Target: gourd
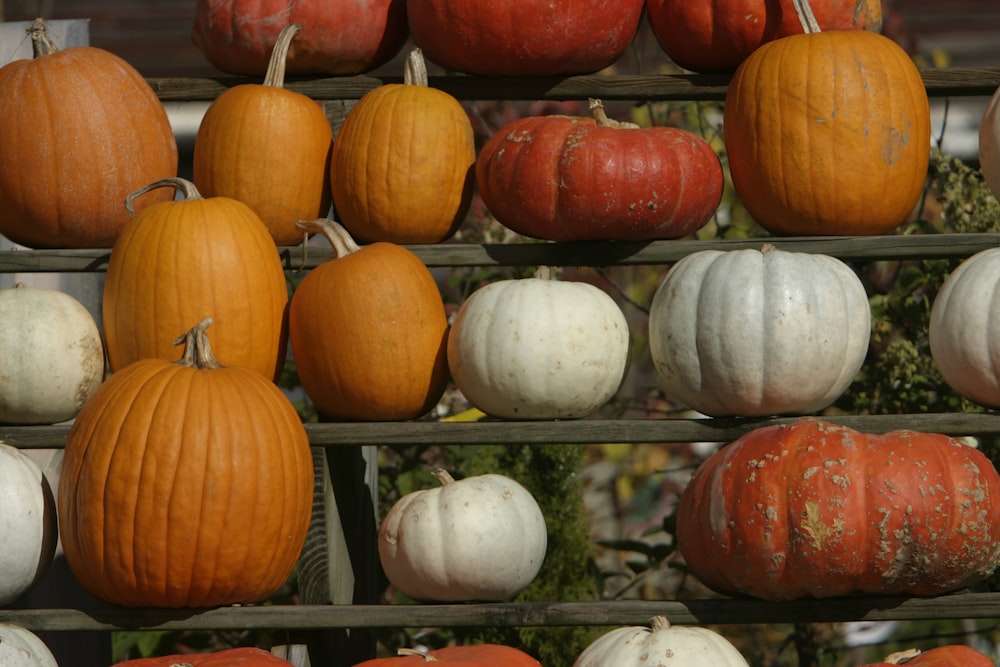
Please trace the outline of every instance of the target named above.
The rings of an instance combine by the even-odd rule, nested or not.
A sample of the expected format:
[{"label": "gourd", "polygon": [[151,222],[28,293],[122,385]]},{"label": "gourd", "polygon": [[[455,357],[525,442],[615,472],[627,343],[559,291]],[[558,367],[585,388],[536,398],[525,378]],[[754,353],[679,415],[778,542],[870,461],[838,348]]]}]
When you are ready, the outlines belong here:
[{"label": "gourd", "polygon": [[759,416],[792,413],[812,413],[828,406],[846,390],[865,361],[871,332],[871,315],[865,288],[855,273],[841,261],[826,255],[786,252],[765,244],[762,250],[700,251],[690,254],[671,267],[654,294],[649,317],[649,341],[651,357],[668,393],[689,407],[710,416]]},{"label": "gourd", "polygon": [[[849,30],[792,35],[763,44],[742,62],[730,81],[724,104],[724,139],[735,191],[755,221],[769,233],[787,235],[870,235],[891,233],[910,216],[921,198],[929,162],[930,140],[929,104],[922,76],[906,52],[897,43],[873,31]],[[808,25],[808,2],[794,0],[804,25]]]},{"label": "gourd", "polygon": [[[0,538],[5,546],[0,551],[0,607],[10,604],[34,587],[47,571],[55,554],[57,538],[55,503],[51,489],[39,466],[19,449],[0,441]],[[0,644],[0,656],[4,650]],[[8,665],[0,658],[0,664]],[[4,632],[0,628],[0,639]]]},{"label": "gourd", "polygon": [[268,652],[254,647],[240,647],[208,653],[191,653],[158,657],[134,659],[116,663],[114,667],[289,667],[291,663]]},{"label": "gourd", "polygon": [[[16,243],[35,248],[109,248],[129,219],[121,204],[127,194],[154,180],[177,175],[178,157],[173,131],[163,106],[144,78],[127,62],[106,50],[87,46],[57,50],[48,37],[44,23],[39,18],[30,29],[35,58],[12,61],[0,69],[0,142],[3,158],[0,162],[0,233]],[[157,192],[134,203],[137,210],[170,197],[167,192]]]},{"label": "gourd", "polygon": [[574,667],[636,667],[640,666],[675,667],[747,667],[748,663],[734,646],[721,635],[709,629],[695,626],[673,626],[665,617],[657,616],[652,619],[651,627],[622,627],[611,630],[599,637],[580,654],[574,663]]},{"label": "gourd", "polygon": [[104,348],[97,324],[87,309],[72,296],[59,290],[29,287],[17,282],[12,288],[0,290],[0,355],[4,362],[3,372],[0,376],[0,424],[54,424],[72,419],[104,379]]},{"label": "gourd", "polygon": [[688,235],[703,227],[713,215],[721,199],[724,179],[721,163],[711,146],[697,135],[683,129],[668,127],[643,127],[608,119],[599,100],[591,100],[594,119],[559,115],[526,117],[511,122],[484,143],[476,165],[476,178],[483,201],[492,215],[503,225],[523,235],[552,241],[613,240],[637,241],[676,238]]},{"label": "gourd", "polygon": [[864,667],[887,667],[891,665],[905,665],[909,667],[994,667],[994,661],[984,654],[968,646],[955,644],[937,647],[923,652],[913,649],[892,654],[888,656],[881,662],[863,666]]},{"label": "gourd", "polygon": [[410,492],[398,500],[389,510],[381,523],[378,538],[378,550],[383,569],[391,584],[402,594],[419,601],[455,602],[460,601],[502,601],[513,597],[533,581],[543,562],[547,546],[547,534],[545,520],[537,503],[529,491],[513,479],[500,474],[486,474],[455,480],[446,471],[438,469],[433,472],[442,486]]},{"label": "gourd", "polygon": [[453,320],[447,343],[448,365],[457,387],[472,404],[489,415],[511,419],[553,419],[582,418],[595,412],[613,396],[621,384],[628,366],[630,337],[627,320],[615,301],[601,289],[586,282],[555,280],[543,270],[531,278],[494,281],[476,290],[460,307]]},{"label": "gourd", "polygon": [[540,0],[507,0],[488,2],[477,0],[408,0],[406,8],[410,30],[415,44],[422,49],[428,59],[448,70],[488,76],[534,76],[593,73],[610,65],[619,59],[637,32],[644,5],[641,0],[627,0],[611,4],[594,0],[569,0],[557,3]]},{"label": "gourd", "polygon": [[296,220],[326,216],[330,205],[328,170],[333,131],[321,106],[308,96],[284,88],[285,60],[290,45],[301,29],[298,24],[290,24],[279,34],[263,84],[247,83],[229,88],[213,101],[206,112],[198,129],[193,155],[193,182],[206,197],[227,196],[247,204],[267,226],[277,245],[291,245],[302,241],[303,233],[296,225]]},{"label": "gourd", "polygon": [[255,370],[221,366],[212,353],[205,330],[212,322],[208,317],[185,334],[183,356],[178,363],[152,357],[132,363],[111,376],[85,406],[68,432],[58,491],[59,527],[67,563],[81,586],[93,596],[111,604],[133,607],[200,608],[264,601],[285,584],[298,559],[309,526],[313,497],[313,463],[307,435],[297,412],[279,388]]},{"label": "gourd", "polygon": [[471,200],[476,155],[474,133],[467,114],[460,103],[448,93],[429,86],[424,60],[419,50],[413,50],[405,62],[404,83],[383,85],[365,94],[350,111],[339,129],[332,151],[329,176],[337,217],[354,238],[362,242],[383,241],[395,243],[436,243],[451,237],[465,219]]},{"label": "gourd", "polygon": [[991,97],[984,111],[979,130],[978,154],[982,175],[992,193],[996,196],[1000,196],[1000,88],[998,88]]},{"label": "gourd", "polygon": [[404,0],[335,0],[321,3],[286,0],[198,0],[195,9],[192,41],[213,66],[230,74],[263,76],[281,28],[288,23],[301,23],[303,32],[288,54],[288,72],[294,74],[354,75],[372,70],[390,61],[401,49],[408,36]]},{"label": "gourd", "polygon": [[450,646],[424,652],[410,649],[400,649],[398,656],[375,658],[359,663],[354,667],[401,667],[407,665],[418,665],[437,662],[444,663],[457,667],[494,667],[498,665],[505,667],[542,667],[537,660],[523,651],[509,646],[494,644],[477,644]]},{"label": "gourd", "polygon": [[1000,562],[1000,476],[983,452],[945,435],[905,430],[869,435],[813,417],[790,423],[756,428],[702,462],[683,493],[676,511],[678,548],[692,574],[713,590],[774,601],[808,597],[823,598],[856,594],[930,596],[965,588],[986,578]]},{"label": "gourd", "polygon": [[59,667],[54,656],[43,641],[36,635],[27,629],[11,623],[0,622],[0,663],[6,667]]},{"label": "gourd", "polygon": [[114,245],[108,265],[103,294],[102,312],[109,365],[113,373],[142,358],[157,357],[166,360],[176,360],[175,340],[178,332],[185,331],[210,314],[215,322],[209,336],[220,363],[253,369],[268,378],[276,378],[282,370],[287,337],[286,312],[289,297],[283,266],[276,246],[264,223],[247,205],[228,197],[203,198],[192,182],[181,179],[164,179],[150,184],[129,196],[127,205],[143,192],[160,188],[183,194],[183,199],[158,204],[136,213]]}]

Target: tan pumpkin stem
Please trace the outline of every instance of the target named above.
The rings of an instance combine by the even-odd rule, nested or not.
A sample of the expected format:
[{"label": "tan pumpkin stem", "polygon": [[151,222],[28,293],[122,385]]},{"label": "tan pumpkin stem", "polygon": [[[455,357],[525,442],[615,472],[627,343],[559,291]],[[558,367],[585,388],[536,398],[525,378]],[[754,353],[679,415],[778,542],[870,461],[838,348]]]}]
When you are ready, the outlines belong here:
[{"label": "tan pumpkin stem", "polygon": [[184,352],[182,358],[175,363],[185,366],[198,369],[215,369],[223,367],[213,355],[207,334],[207,329],[213,322],[212,317],[206,317],[187,332],[173,341],[174,345],[184,344]]},{"label": "tan pumpkin stem", "polygon": [[589,98],[589,108],[598,125],[605,127],[611,127],[623,129],[637,129],[640,127],[638,124],[612,119],[607,116],[602,101],[598,99]]},{"label": "tan pumpkin stem", "polygon": [[416,48],[411,51],[406,59],[404,66],[404,84],[408,85],[429,86],[429,80],[425,61],[421,49]]},{"label": "tan pumpkin stem", "polygon": [[808,34],[812,34],[822,32],[809,3],[809,0],[793,0],[793,5],[804,32]]},{"label": "tan pumpkin stem", "polygon": [[761,247],[761,253],[767,253],[776,251],[777,247],[770,243],[763,243]]},{"label": "tan pumpkin stem", "polygon": [[193,182],[187,180],[179,177],[170,177],[155,181],[127,195],[125,201],[125,207],[130,216],[134,216],[135,214],[133,203],[135,199],[161,187],[171,187],[183,193],[184,199],[189,200],[201,199],[203,198]]},{"label": "tan pumpkin stem", "polygon": [[893,653],[884,658],[883,662],[890,664],[901,664],[921,654],[921,650],[914,648],[913,648],[902,651]]},{"label": "tan pumpkin stem", "polygon": [[183,663],[173,663],[168,667],[192,667],[194,666],[190,663],[185,662]]},{"label": "tan pumpkin stem", "polygon": [[533,275],[534,278],[544,280],[550,280],[554,278],[554,273],[552,267],[543,265],[537,268]]},{"label": "tan pumpkin stem", "polygon": [[295,22],[285,27],[279,34],[271,54],[263,83],[266,86],[280,88],[284,87],[287,57],[290,46],[294,38],[301,30],[301,24]]},{"label": "tan pumpkin stem", "polygon": [[653,632],[659,631],[666,630],[670,628],[670,622],[666,617],[662,616],[653,616],[651,623],[651,628]]},{"label": "tan pumpkin stem", "polygon": [[359,250],[360,246],[355,241],[346,228],[336,221],[325,218],[310,220],[300,220],[296,222],[297,227],[309,233],[314,233],[322,234],[329,242],[333,248],[335,257],[340,258]]},{"label": "tan pumpkin stem", "polygon": [[448,471],[443,468],[436,468],[431,471],[431,473],[441,484],[443,486],[454,483],[455,481],[452,475]]},{"label": "tan pumpkin stem", "polygon": [[49,37],[46,24],[42,18],[36,18],[26,31],[31,40],[33,52],[33,57],[37,58],[55,53],[58,49]]},{"label": "tan pumpkin stem", "polygon": [[438,661],[435,657],[423,651],[409,648],[399,648],[397,651],[397,655],[402,656],[419,656],[423,657],[425,662]]}]

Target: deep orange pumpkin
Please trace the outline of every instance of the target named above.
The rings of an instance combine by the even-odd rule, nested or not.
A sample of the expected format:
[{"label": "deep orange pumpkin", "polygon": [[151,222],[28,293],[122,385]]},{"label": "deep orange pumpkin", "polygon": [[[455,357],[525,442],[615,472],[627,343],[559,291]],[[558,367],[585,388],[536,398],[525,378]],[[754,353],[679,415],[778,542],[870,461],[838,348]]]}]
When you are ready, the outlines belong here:
[{"label": "deep orange pumpkin", "polygon": [[416,255],[402,246],[381,242],[358,248],[344,228],[329,219],[302,223],[307,230],[324,234],[334,247],[336,257],[311,271],[294,291],[290,307],[289,328],[292,352],[303,388],[321,414],[336,420],[407,420],[427,414],[443,395],[448,379],[446,345],[448,327],[442,298],[432,274]]},{"label": "deep orange pumpkin", "polygon": [[257,213],[270,231],[277,245],[292,245],[302,241],[303,233],[295,224],[298,219],[310,219],[326,215],[330,205],[328,169],[332,139],[331,125],[319,104],[307,96],[284,88],[285,59],[289,46],[301,27],[293,23],[279,35],[263,84],[247,83],[227,89],[209,107],[198,129],[193,158],[193,181],[205,197],[226,196],[243,202]]},{"label": "deep orange pumpkin", "polygon": [[944,435],[905,431],[872,436],[810,417],[790,424],[757,428],[710,457],[698,468],[677,507],[677,546],[693,574],[706,585],[718,591],[772,600],[859,594],[934,595],[959,589],[985,579],[1000,563],[1000,476],[982,452]]},{"label": "deep orange pumpkin", "polygon": [[136,659],[116,663],[113,667],[180,667],[184,666],[195,667],[289,667],[291,663],[258,648],[242,647],[209,653],[174,655],[159,657]]},{"label": "deep orange pumpkin", "polygon": [[[161,102],[142,76],[119,56],[95,47],[78,47],[56,50],[47,36],[43,21],[37,20],[30,31],[35,50],[35,59],[14,61],[0,68],[0,212],[0,233],[17,243],[36,248],[109,248],[129,219],[122,205],[126,195],[154,180],[177,175],[178,157],[173,131]],[[168,192],[155,192],[135,202],[136,210],[170,197]]]},{"label": "deep orange pumpkin", "polygon": [[261,219],[246,205],[228,197],[202,198],[193,184],[182,179],[166,179],[147,186],[185,194],[185,200],[161,202],[136,214],[114,245],[108,265],[102,308],[106,345],[111,371],[116,371],[139,359],[154,357],[170,360],[176,357],[174,342],[177,331],[185,331],[210,313],[216,321],[209,338],[223,364],[253,369],[269,378],[276,378],[282,369],[287,339],[286,320],[288,290],[278,250]]},{"label": "deep orange pumpkin", "polygon": [[493,135],[481,149],[476,166],[476,180],[485,205],[497,220],[519,234],[552,241],[603,240],[633,241],[678,238],[692,233],[709,221],[721,199],[724,182],[722,166],[712,147],[697,135],[682,129],[666,127],[641,128],[608,119],[599,101],[590,101],[596,118],[553,115],[517,119]]},{"label": "deep orange pumpkin", "polygon": [[94,596],[111,604],[143,607],[208,607],[265,600],[285,584],[297,561],[309,526],[313,496],[313,466],[308,437],[295,408],[274,384],[253,370],[220,366],[211,353],[205,329],[211,322],[208,318],[184,336],[185,350],[180,363],[153,358],[135,362],[111,376],[81,410],[68,434],[58,492],[59,530],[67,562],[80,584]]},{"label": "deep orange pumpkin", "polygon": [[862,667],[889,667],[893,665],[904,665],[908,667],[995,667],[994,661],[981,652],[964,645],[947,645],[920,652],[913,656],[911,652],[902,652],[889,656],[882,662],[869,664]]},{"label": "deep orange pumpkin", "polygon": [[437,662],[446,663],[455,667],[495,667],[499,665],[506,667],[541,667],[540,663],[530,655],[516,648],[494,644],[478,644],[480,645],[454,646],[429,651],[425,653],[413,651],[401,651],[401,655],[394,657],[376,658],[359,663],[354,667],[402,667],[406,665],[425,665]]}]

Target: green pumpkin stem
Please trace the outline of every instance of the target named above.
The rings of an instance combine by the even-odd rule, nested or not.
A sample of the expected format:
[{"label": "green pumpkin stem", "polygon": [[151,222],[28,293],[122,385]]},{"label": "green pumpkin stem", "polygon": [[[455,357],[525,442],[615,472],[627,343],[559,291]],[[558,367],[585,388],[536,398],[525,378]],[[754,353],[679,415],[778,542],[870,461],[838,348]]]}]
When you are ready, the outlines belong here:
[{"label": "green pumpkin stem", "polygon": [[33,53],[33,57],[37,58],[55,53],[58,49],[51,40],[48,33],[46,24],[42,18],[36,18],[26,31],[31,40]]},{"label": "green pumpkin stem", "polygon": [[153,182],[127,195],[125,201],[125,207],[130,216],[135,216],[135,211],[133,205],[135,199],[155,189],[162,187],[171,187],[183,193],[184,199],[188,200],[201,199],[203,198],[193,182],[179,177],[168,177]]},{"label": "green pumpkin stem", "polygon": [[807,34],[812,34],[822,32],[809,3],[809,0],[793,0],[793,5],[803,30]]},{"label": "green pumpkin stem", "polygon": [[321,234],[327,239],[333,248],[335,257],[340,258],[359,250],[360,246],[355,241],[346,228],[336,221],[324,218],[310,220],[300,220],[295,223],[297,227],[308,233]]},{"label": "green pumpkin stem", "polygon": [[294,23],[285,27],[279,34],[271,54],[263,83],[266,86],[280,88],[284,87],[287,57],[293,39],[301,30],[301,24]]},{"label": "green pumpkin stem", "polygon": [[213,355],[206,330],[213,324],[213,319],[209,316],[202,320],[187,332],[173,341],[174,345],[184,344],[184,352],[182,358],[174,363],[184,366],[199,369],[217,369],[223,367]]},{"label": "green pumpkin stem", "polygon": [[404,85],[416,85],[425,87],[429,86],[429,80],[425,61],[421,49],[415,48],[409,53],[404,65]]}]

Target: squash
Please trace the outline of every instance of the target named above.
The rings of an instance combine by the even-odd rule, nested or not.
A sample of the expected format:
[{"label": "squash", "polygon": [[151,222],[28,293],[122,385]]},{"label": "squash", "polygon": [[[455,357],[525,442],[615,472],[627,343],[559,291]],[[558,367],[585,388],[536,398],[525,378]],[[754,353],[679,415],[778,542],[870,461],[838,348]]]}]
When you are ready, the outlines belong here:
[{"label": "squash", "polygon": [[208,653],[193,653],[127,660],[115,664],[114,667],[289,667],[291,663],[259,648],[251,647],[239,647]]},{"label": "squash", "polygon": [[284,585],[298,560],[310,521],[313,498],[313,463],[307,433],[294,407],[278,387],[254,369],[221,366],[212,353],[205,330],[212,322],[207,317],[180,339],[186,347],[179,363],[153,357],[135,362],[112,375],[84,407],[68,433],[58,491],[59,527],[67,563],[81,586],[93,596],[111,604],[131,607],[198,608],[257,602],[268,598]]},{"label": "squash", "polygon": [[45,643],[33,632],[12,623],[0,622],[0,663],[5,667],[59,667],[54,656]]},{"label": "squash", "polygon": [[832,597],[856,594],[930,596],[962,589],[985,579],[1000,562],[1000,476],[983,452],[945,435],[903,430],[882,434],[866,434],[813,417],[794,422],[756,428],[702,462],[680,499],[676,512],[678,548],[692,574],[708,587],[720,592],[773,600]]},{"label": "squash", "polygon": [[389,509],[379,528],[378,549],[381,563],[387,579],[402,594],[419,601],[455,602],[462,601],[500,601],[510,599],[530,584],[540,570],[547,549],[547,534],[545,520],[537,503],[529,491],[511,478],[497,474],[477,475],[456,481],[445,470],[437,469],[433,472],[441,487],[414,491],[403,496]]},{"label": "squash", "polygon": [[335,0],[321,3],[286,0],[198,0],[195,7],[192,41],[214,67],[230,74],[264,76],[269,58],[282,26],[292,23],[300,23],[304,30],[288,55],[288,72],[295,75],[312,74],[352,75],[370,71],[388,62],[399,53],[408,36],[404,0]]},{"label": "squash", "polygon": [[[0,607],[10,604],[34,587],[47,571],[55,554],[57,539],[55,503],[51,489],[39,466],[19,449],[0,441],[0,504],[0,538],[5,546],[0,551]],[[0,659],[0,664],[9,664]]]},{"label": "squash", "polygon": [[[0,233],[16,243],[35,248],[109,248],[129,219],[121,203],[128,194],[153,180],[177,175],[178,161],[176,142],[165,110],[148,83],[131,65],[112,53],[95,47],[73,47],[58,51],[48,38],[44,22],[38,19],[29,31],[36,57],[14,61],[0,68],[0,145],[3,157],[0,161]],[[167,192],[157,192],[134,203],[137,210],[170,197]]]},{"label": "squash", "polygon": [[724,139],[735,191],[755,221],[770,233],[785,235],[870,235],[891,233],[910,216],[921,198],[929,162],[930,140],[929,104],[922,76],[908,54],[891,39],[865,29],[792,35],[763,44],[743,61],[730,81],[724,104]]},{"label": "squash", "polygon": [[698,135],[682,129],[669,127],[643,127],[608,119],[599,100],[591,100],[594,119],[557,115],[526,117],[513,121],[491,137],[481,149],[476,166],[476,179],[485,206],[499,222],[516,232],[531,237],[555,241],[604,240],[639,241],[678,238],[695,232],[709,221],[721,200],[724,182],[722,166],[712,147]]},{"label": "squash", "polygon": [[299,24],[290,24],[279,35],[263,84],[247,83],[229,88],[213,101],[204,115],[196,137],[193,160],[193,182],[206,197],[225,196],[241,201],[254,210],[269,229],[277,245],[291,245],[301,242],[304,234],[295,224],[298,219],[326,216],[330,205],[328,169],[332,142],[331,125],[320,105],[307,96],[284,88],[285,60],[290,45],[300,30]]},{"label": "squash", "polygon": [[384,241],[395,243],[436,243],[451,237],[463,221],[470,206],[476,155],[474,133],[467,114],[460,103],[446,92],[429,87],[424,60],[419,50],[413,50],[405,62],[404,83],[383,85],[365,94],[345,117],[335,140],[331,158],[330,181],[337,217],[354,238],[362,242]]},{"label": "squash", "polygon": [[651,627],[622,627],[611,630],[599,637],[586,648],[573,663],[573,667],[635,667],[655,664],[659,667],[748,667],[748,663],[734,646],[720,634],[703,627],[673,626],[664,616],[657,616],[652,619]]},{"label": "squash", "polygon": [[991,97],[984,111],[979,129],[978,153],[981,172],[987,185],[995,196],[1000,197],[1000,88],[998,88]]},{"label": "squash", "polygon": [[454,667],[495,667],[499,665],[506,667],[541,667],[540,663],[530,655],[516,648],[495,644],[447,646],[436,650],[420,651],[409,649],[399,649],[399,656],[377,658],[364,661],[353,667],[403,667],[407,665],[419,665],[436,662],[449,664]]},{"label": "squash", "polygon": [[618,305],[606,292],[586,282],[555,280],[542,270],[535,277],[495,281],[476,290],[461,305],[452,322],[447,345],[448,365],[458,390],[476,407],[492,416],[510,419],[554,419],[583,418],[595,412],[617,392],[628,368],[630,335],[627,320]]},{"label": "squash", "polygon": [[539,0],[507,0],[487,2],[480,0],[407,0],[408,23],[415,43],[431,61],[451,71],[490,76],[538,76],[594,73],[611,65],[620,58],[637,32],[644,5],[643,0],[625,0],[611,4],[594,0],[567,0],[557,3]]},{"label": "squash", "polygon": [[890,654],[882,662],[870,664],[862,667],[888,667],[892,665],[905,665],[909,667],[995,667],[993,660],[984,654],[970,647],[963,645],[947,645],[934,648],[923,652],[915,649]]},{"label": "squash", "polygon": [[155,357],[170,361],[176,358],[174,342],[177,331],[185,331],[209,314],[217,322],[209,336],[222,364],[253,369],[268,378],[276,378],[282,372],[287,338],[286,312],[289,295],[282,263],[274,242],[262,220],[247,205],[227,197],[203,198],[192,182],[181,179],[166,179],[152,183],[129,196],[127,205],[147,190],[162,188],[181,193],[184,199],[161,203],[137,213],[115,244],[109,261],[103,293],[102,313],[109,365],[113,373],[138,360]]},{"label": "squash", "polygon": [[0,424],[52,424],[72,419],[104,380],[104,348],[100,332],[92,315],[77,299],[59,290],[28,287],[18,282],[12,288],[0,290],[0,357],[5,360],[0,378]]},{"label": "squash", "polygon": [[866,291],[858,276],[842,261],[824,255],[781,251],[766,243],[762,250],[696,251],[673,265],[655,292],[650,308],[649,339],[651,357],[668,393],[692,409],[713,416],[760,416],[793,413],[812,413],[828,406],[846,390],[864,363],[870,341],[871,317]]}]

